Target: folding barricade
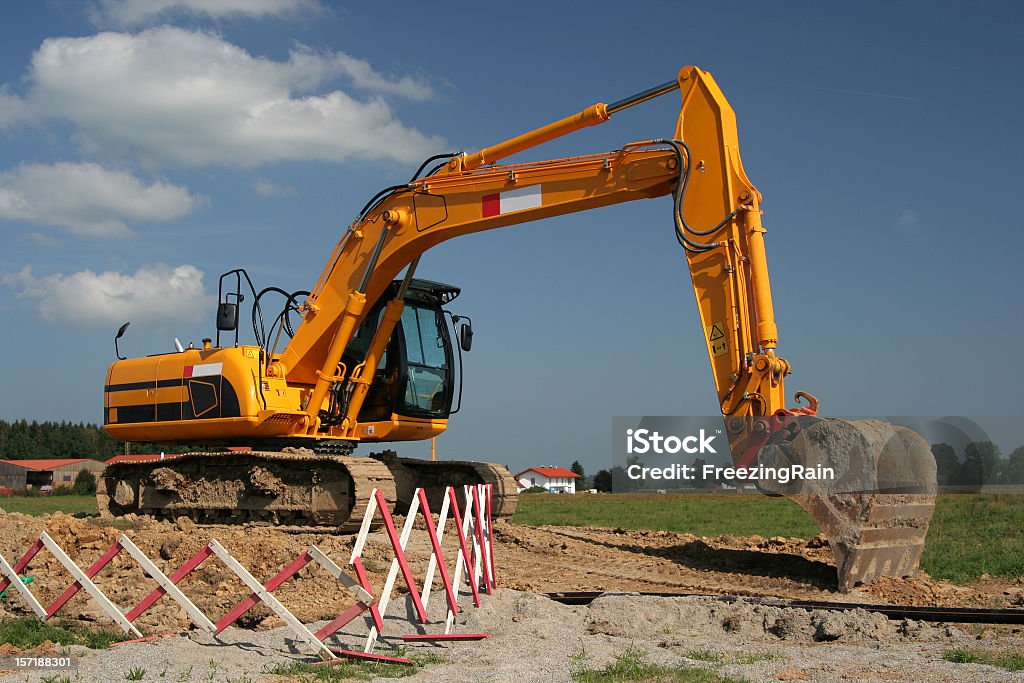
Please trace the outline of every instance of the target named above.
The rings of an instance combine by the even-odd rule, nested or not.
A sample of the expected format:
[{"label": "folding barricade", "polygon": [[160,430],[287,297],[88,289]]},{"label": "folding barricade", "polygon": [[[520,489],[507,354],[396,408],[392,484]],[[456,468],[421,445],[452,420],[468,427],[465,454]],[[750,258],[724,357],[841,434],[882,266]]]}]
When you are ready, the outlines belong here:
[{"label": "folding barricade", "polygon": [[[216,636],[260,602],[264,604],[326,663],[342,657],[412,664],[408,659],[372,654],[384,628],[385,616],[399,573],[407,587],[419,624],[427,624],[427,609],[435,577],[439,574],[447,605],[444,632],[402,635],[404,641],[477,640],[488,636],[480,633],[452,633],[464,572],[474,608],[481,606],[480,589],[490,595],[496,587],[492,538],[492,485],[463,486],[464,508],[460,511],[455,487],[447,487],[435,526],[425,491],[417,488],[400,533],[381,490],[373,490],[348,565],[356,574],[355,580],[314,545],[266,582],[262,584],[215,539],[211,541],[168,577],[124,534],[91,566],[83,571],[45,531],[13,566],[0,554],[0,594],[12,587],[41,620],[49,619],[83,588],[100,606],[104,613],[134,638],[119,644],[151,640],[173,634],[145,637],[133,623],[166,594],[182,607],[195,627]],[[356,603],[319,630],[312,632],[273,595],[273,591],[312,562],[321,566],[353,595]],[[253,592],[214,623],[177,587],[180,582],[213,555]],[[125,614],[91,580],[124,550],[158,586]],[[45,547],[75,580],[52,604],[44,608],[20,576],[35,556]],[[361,555],[378,512],[393,552],[391,565],[379,598],[375,598]],[[422,515],[431,549],[422,588],[418,588],[405,553],[418,515]],[[362,652],[329,647],[323,641],[368,610],[370,614],[369,631]],[[454,571],[450,573],[441,547],[450,514],[459,541]]]}]

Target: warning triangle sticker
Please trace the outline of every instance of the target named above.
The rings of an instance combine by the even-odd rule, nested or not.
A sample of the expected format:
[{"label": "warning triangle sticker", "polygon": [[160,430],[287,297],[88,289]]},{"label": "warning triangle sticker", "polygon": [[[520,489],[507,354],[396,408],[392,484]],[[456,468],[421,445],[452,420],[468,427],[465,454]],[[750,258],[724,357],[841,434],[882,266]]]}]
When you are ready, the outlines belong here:
[{"label": "warning triangle sticker", "polygon": [[724,337],[724,333],[718,323],[713,323],[709,336],[709,341],[715,341]]}]

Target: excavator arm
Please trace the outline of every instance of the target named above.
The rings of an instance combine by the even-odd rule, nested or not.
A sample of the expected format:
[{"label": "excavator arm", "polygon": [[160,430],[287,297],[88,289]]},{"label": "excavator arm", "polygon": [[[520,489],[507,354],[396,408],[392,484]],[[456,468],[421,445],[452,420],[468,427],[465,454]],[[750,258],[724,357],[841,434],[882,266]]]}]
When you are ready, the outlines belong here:
[{"label": "excavator arm", "polygon": [[[836,480],[788,484],[760,481],[763,491],[790,497],[811,513],[825,532],[835,554],[840,587],[844,590],[879,575],[907,576],[916,572],[934,503],[935,465],[927,444],[911,431],[874,421],[851,422],[816,417],[817,401],[805,393],[806,406],[786,407],[784,381],[791,365],[780,356],[761,217],[761,195],[743,172],[734,112],[709,73],[688,65],[675,80],[611,104],[595,104],[574,115],[471,154],[448,155],[428,173],[384,190],[366,205],[341,238],[300,310],[302,321],[281,353],[272,346],[192,349],[159,357],[117,361],[107,375],[106,426],[111,435],[140,440],[240,440],[306,443],[410,440],[430,438],[447,427],[447,410],[415,416],[388,413],[391,419],[361,420],[361,413],[412,292],[424,286],[412,279],[421,256],[432,247],[455,237],[640,199],[672,197],[672,223],[691,276],[718,399],[736,465],[827,466],[839,472]],[[388,472],[350,460],[312,463],[321,469],[307,482],[290,482],[298,466],[293,456],[266,455],[218,462],[232,486],[209,491],[208,500],[231,488],[218,509],[235,515],[231,506],[244,499],[255,514],[316,516],[322,500],[333,497],[342,513],[327,515],[332,523],[350,522],[361,490],[382,486]],[[588,126],[601,124],[619,111],[678,89],[682,103],[673,138],[634,142],[608,153],[510,165],[496,165],[504,158]],[[110,499],[117,509],[193,510],[186,498],[208,484],[212,465],[204,458],[193,457],[196,479],[183,483],[187,465],[105,475],[99,495],[102,510]],[[433,475],[421,466],[391,458],[387,464],[398,481],[398,498]],[[499,481],[496,470],[462,462],[464,475]],[[302,485],[314,491],[311,502],[284,506],[289,485],[300,497]],[[371,339],[360,356],[345,355],[368,322]],[[334,489],[317,492],[317,482],[335,482]],[[343,465],[352,484],[341,484]]]},{"label": "excavator arm", "polygon": [[[358,439],[356,419],[367,382],[401,312],[401,295],[395,298],[363,365],[342,377],[338,365],[370,303],[376,301],[396,276],[433,245],[458,236],[639,199],[673,195],[676,235],[685,252],[702,321],[720,404],[725,415],[769,415],[785,410],[783,382],[790,365],[774,353],[778,344],[760,216],[760,194],[745,176],[740,159],[734,114],[711,75],[695,67],[685,67],[674,82],[612,105],[596,104],[575,115],[470,155],[455,156],[434,175],[394,188],[354,222],[337,247],[308,300],[305,319],[284,352],[270,364],[268,374],[313,386],[305,408],[309,433],[324,430],[319,417],[332,384],[345,380],[357,385],[335,436]],[[586,126],[601,123],[617,111],[678,88],[683,98],[674,139],[632,143],[614,152],[508,166],[492,165],[498,160]]]}]

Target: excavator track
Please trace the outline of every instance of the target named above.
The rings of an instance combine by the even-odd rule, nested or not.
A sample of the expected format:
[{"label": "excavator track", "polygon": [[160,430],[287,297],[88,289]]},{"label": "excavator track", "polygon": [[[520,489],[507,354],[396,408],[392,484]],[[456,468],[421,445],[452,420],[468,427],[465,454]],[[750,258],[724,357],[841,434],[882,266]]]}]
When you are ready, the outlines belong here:
[{"label": "excavator track", "polygon": [[348,456],[321,456],[306,452],[254,452],[239,453],[190,453],[157,461],[116,463],[107,467],[98,481],[97,498],[101,515],[118,516],[131,513],[169,519],[185,516],[199,523],[260,523],[290,527],[311,527],[330,526],[345,534],[359,529],[365,504],[374,488],[381,490],[390,504],[396,500],[394,480],[385,464],[368,458]]},{"label": "excavator track", "polygon": [[510,518],[515,512],[518,499],[518,487],[507,467],[493,463],[472,461],[430,461],[400,457],[393,451],[385,451],[369,456],[386,464],[394,476],[397,490],[397,512],[408,510],[416,488],[424,488],[431,510],[436,513],[440,508],[447,486],[454,486],[459,494],[462,485],[492,484],[492,506],[491,513],[494,518]]},{"label": "excavator track", "polygon": [[502,466],[489,463],[440,461],[432,462],[400,457],[391,452],[371,457],[319,455],[301,448],[285,452],[191,453],[155,461],[114,463],[105,469],[97,484],[97,501],[101,516],[144,515],[159,519],[173,519],[184,516],[202,524],[268,524],[289,532],[328,527],[337,533],[354,533],[361,527],[362,516],[373,489],[381,489],[393,513],[406,512],[416,487],[425,487],[433,512],[438,510],[446,487],[485,483],[494,484],[493,516],[510,516],[515,511],[517,488],[511,474]]}]

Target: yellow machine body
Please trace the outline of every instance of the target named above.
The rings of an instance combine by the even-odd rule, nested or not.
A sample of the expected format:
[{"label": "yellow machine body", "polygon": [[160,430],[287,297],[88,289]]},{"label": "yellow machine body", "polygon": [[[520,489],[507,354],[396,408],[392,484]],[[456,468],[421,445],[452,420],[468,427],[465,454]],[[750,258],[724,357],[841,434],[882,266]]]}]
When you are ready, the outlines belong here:
[{"label": "yellow machine body", "polygon": [[[252,444],[255,439],[295,438],[315,439],[304,430],[309,418],[305,412],[295,409],[309,394],[310,388],[290,386],[282,378],[260,377],[260,349],[254,345],[205,350],[189,348],[182,352],[120,361],[109,367],[105,389],[105,431],[115,438],[126,441],[179,441],[241,443]],[[404,441],[429,439],[444,431],[448,419],[419,419],[394,415],[391,419],[364,423],[362,427],[365,441]]]}]

